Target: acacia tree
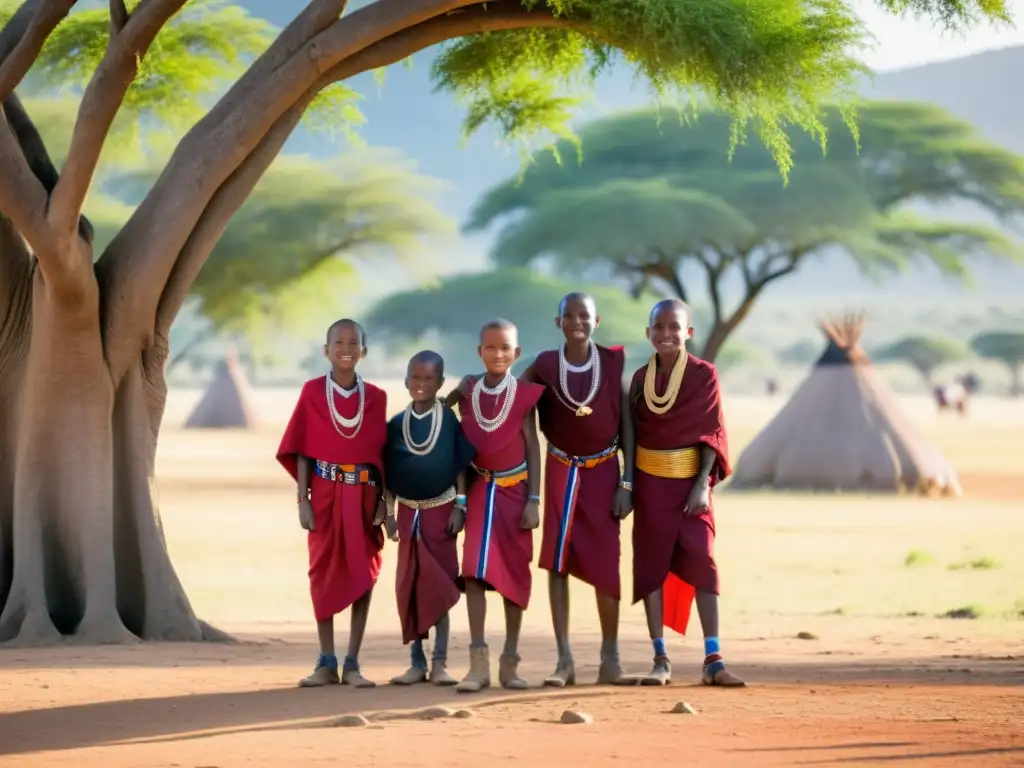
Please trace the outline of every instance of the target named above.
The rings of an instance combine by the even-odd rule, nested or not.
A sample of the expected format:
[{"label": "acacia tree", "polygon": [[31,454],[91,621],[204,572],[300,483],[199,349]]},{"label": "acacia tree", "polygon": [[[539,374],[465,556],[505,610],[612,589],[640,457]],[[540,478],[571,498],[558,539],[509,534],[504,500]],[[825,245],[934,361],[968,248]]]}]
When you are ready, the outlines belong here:
[{"label": "acacia tree", "polygon": [[935,371],[941,366],[951,362],[963,359],[968,353],[964,345],[950,339],[939,337],[912,336],[896,341],[871,356],[878,362],[895,361],[905,362],[912,367],[920,374],[926,385],[932,385]]},{"label": "acacia tree", "polygon": [[[560,335],[553,322],[561,298],[571,291],[581,290],[580,284],[557,278],[546,277],[525,269],[508,269],[448,277],[434,284],[393,294],[376,303],[363,320],[373,337],[403,343],[417,342],[426,334],[439,334],[442,338],[440,345],[448,370],[466,372],[479,368],[475,339],[479,326],[498,315],[517,323],[524,356],[532,355],[555,344]],[[649,308],[607,285],[581,286],[594,296],[602,321],[594,336],[600,343],[612,345],[645,345],[644,334]]]},{"label": "acacia tree", "polygon": [[[784,127],[792,121],[820,132],[819,101],[836,90],[851,91],[860,68],[849,52],[861,35],[860,22],[843,0],[493,0],[376,0],[346,14],[347,0],[310,0],[270,46],[182,138],[156,182],[98,258],[82,211],[106,139],[123,104],[131,105],[139,82],[167,86],[149,77],[148,61],[161,52],[161,33],[187,0],[109,0],[109,34],[84,88],[67,158],[57,172],[27,111],[13,95],[75,4],[75,0],[25,0],[0,32],[0,212],[0,281],[5,286],[0,339],[0,596],[0,638],[39,644],[72,633],[85,642],[121,642],[142,638],[197,640],[215,635],[196,618],[169,558],[151,493],[155,448],[166,397],[164,372],[169,328],[216,242],[322,88],[388,65],[428,47],[451,40],[434,65],[438,84],[469,101],[469,128],[494,119],[514,138],[539,125],[563,130],[571,105],[557,85],[587,79],[620,56],[658,87],[702,88],[771,146],[784,169],[789,158]],[[883,0],[890,8],[936,13],[955,25],[982,15],[1007,16],[999,0]]]},{"label": "acacia tree", "polygon": [[[830,130],[826,155],[811,135],[792,127],[788,133],[796,162],[784,187],[768,150],[758,145],[739,146],[731,161],[720,137],[729,131],[728,115],[704,112],[692,126],[650,109],[598,120],[581,130],[582,158],[578,163],[547,155],[537,156],[522,178],[513,178],[486,193],[472,213],[466,229],[479,231],[497,220],[505,221],[492,255],[498,265],[524,265],[549,256],[567,274],[602,267],[626,278],[636,292],[650,286],[681,299],[705,298],[713,315],[700,355],[712,361],[769,286],[793,274],[809,259],[842,252],[871,275],[902,268],[916,260],[928,260],[946,274],[964,278],[972,261],[982,257],[1019,258],[1019,247],[995,227],[972,223],[926,220],[907,208],[914,201],[975,203],[999,218],[1024,213],[1024,159],[982,141],[970,126],[929,104],[878,102],[863,105],[858,114],[859,141],[847,131]],[[842,110],[829,109],[824,122],[833,130],[843,124]],[[562,141],[561,156],[573,150],[572,140]]]},{"label": "acacia tree", "polygon": [[1021,371],[1024,367],[1024,332],[1015,331],[994,331],[980,334],[971,339],[970,346],[980,356],[1001,362],[1006,366],[1010,374],[1011,382],[1010,392],[1011,396],[1018,397],[1024,394],[1024,376]]}]

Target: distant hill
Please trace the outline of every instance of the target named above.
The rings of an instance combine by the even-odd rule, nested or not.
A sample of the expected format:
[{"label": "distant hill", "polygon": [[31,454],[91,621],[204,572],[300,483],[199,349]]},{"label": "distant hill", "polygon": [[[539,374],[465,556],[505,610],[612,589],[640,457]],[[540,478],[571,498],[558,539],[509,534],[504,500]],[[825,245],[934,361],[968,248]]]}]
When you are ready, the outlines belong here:
[{"label": "distant hill", "polygon": [[[514,173],[520,164],[516,151],[498,146],[499,135],[487,128],[465,143],[461,138],[462,111],[448,95],[432,93],[429,75],[432,57],[429,51],[415,57],[411,67],[396,66],[389,69],[382,87],[367,73],[350,83],[364,95],[362,109],[369,120],[362,133],[371,144],[400,148],[417,162],[420,171],[447,181],[450,187],[442,206],[461,221],[477,197],[487,188]],[[873,82],[865,87],[865,94],[875,98],[929,101],[940,105],[956,115],[972,122],[987,139],[1024,154],[1024,103],[1005,85],[1012,72],[1024,73],[1024,47],[1011,47],[956,60],[877,74]],[[920,273],[880,287],[867,283],[846,262],[810,265],[772,294],[807,296],[844,287],[843,296],[866,292],[904,294],[910,290],[957,294],[961,289],[946,284],[939,276]],[[579,118],[584,121],[609,112],[649,104],[651,95],[636,88],[629,73],[621,70],[601,79],[594,100]],[[1021,273],[1006,267],[978,268],[978,290],[991,297],[1017,294],[1011,284],[1020,284]],[[284,26],[304,3],[286,3],[279,0],[239,0],[250,12]],[[479,236],[467,240],[451,259],[452,270],[461,271],[483,265],[491,237]],[[287,151],[319,155],[337,150],[326,137],[300,129],[288,144]],[[389,290],[400,287],[387,279]],[[382,288],[368,285],[375,294]]]}]

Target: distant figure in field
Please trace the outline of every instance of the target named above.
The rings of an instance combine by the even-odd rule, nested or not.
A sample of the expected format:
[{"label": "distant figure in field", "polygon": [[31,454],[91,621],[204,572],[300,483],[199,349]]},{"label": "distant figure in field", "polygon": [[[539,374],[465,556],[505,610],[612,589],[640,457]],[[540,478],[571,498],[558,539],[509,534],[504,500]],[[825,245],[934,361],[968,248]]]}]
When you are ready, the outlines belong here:
[{"label": "distant figure in field", "polygon": [[778,381],[774,378],[768,378],[766,381],[766,392],[769,397],[777,394],[779,387]]},{"label": "distant figure in field", "polygon": [[932,392],[936,401],[937,408],[940,413],[946,410],[954,410],[962,416],[966,415],[968,401],[971,395],[977,391],[980,382],[975,374],[970,373],[957,380],[954,384],[947,386],[936,386]]}]

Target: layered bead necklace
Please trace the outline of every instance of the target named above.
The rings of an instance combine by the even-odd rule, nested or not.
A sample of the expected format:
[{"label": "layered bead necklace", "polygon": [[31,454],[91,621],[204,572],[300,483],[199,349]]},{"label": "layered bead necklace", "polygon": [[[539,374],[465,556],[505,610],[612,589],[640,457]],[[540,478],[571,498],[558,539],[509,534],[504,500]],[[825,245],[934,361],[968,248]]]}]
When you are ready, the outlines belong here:
[{"label": "layered bead necklace", "polygon": [[[352,394],[352,390],[346,391],[333,380],[332,376],[329,372],[326,378],[326,396],[328,407],[332,422],[338,434],[347,439],[355,438],[361,429],[364,414],[365,396],[364,384],[360,375],[356,374],[356,384],[355,389],[358,395],[358,402],[356,414],[352,419],[343,417],[339,412],[336,405],[334,395],[336,391],[344,397]],[[347,434],[343,429],[352,431]]]},{"label": "layered bead necklace", "polygon": [[[565,345],[561,346],[559,350],[559,384],[563,401],[570,409],[574,409],[577,417],[586,416],[594,413],[590,407],[597,394],[601,384],[601,366],[599,353],[595,343],[590,340],[589,345],[589,356],[587,362],[581,366],[574,366],[568,362],[565,353]],[[568,385],[568,376],[569,372],[578,373],[584,373],[591,372],[591,382],[588,394],[582,401],[575,400],[570,393]]]},{"label": "layered bead necklace", "polygon": [[[431,410],[421,416],[415,413],[411,402],[407,407],[403,416],[402,427],[403,439],[406,447],[412,455],[423,456],[430,454],[436,446],[442,430],[443,422],[443,405],[439,400],[435,400]],[[411,432],[412,418],[424,418],[429,414],[432,420],[428,436],[424,442],[419,444],[414,442]]]},{"label": "layered bead necklace", "polygon": [[[484,383],[485,376],[481,376],[475,383],[472,391],[471,402],[473,414],[477,423],[484,432],[494,432],[506,423],[514,403],[517,389],[517,379],[508,371],[502,380],[493,388],[486,387]],[[486,419],[482,413],[480,398],[483,393],[499,398],[504,392],[505,398],[497,414],[494,419]]]},{"label": "layered bead necklace", "polygon": [[656,389],[657,353],[651,356],[645,377],[643,393],[647,407],[654,415],[661,415],[668,412],[674,406],[680,390],[688,356],[686,350],[680,350],[670,375],[664,395],[658,395]]}]

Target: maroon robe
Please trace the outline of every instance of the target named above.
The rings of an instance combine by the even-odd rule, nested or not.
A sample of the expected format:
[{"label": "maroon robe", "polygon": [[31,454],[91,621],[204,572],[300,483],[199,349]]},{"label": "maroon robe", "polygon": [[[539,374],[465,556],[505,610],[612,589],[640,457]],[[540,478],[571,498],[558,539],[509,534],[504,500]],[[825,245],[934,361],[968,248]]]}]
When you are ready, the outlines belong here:
[{"label": "maroon robe", "polygon": [[[467,516],[463,546],[462,576],[483,582],[509,600],[524,609],[528,606],[532,586],[531,563],[533,555],[533,531],[519,527],[528,498],[528,483],[524,480],[511,487],[503,487],[478,475],[472,481],[467,498]],[[500,472],[517,467],[526,460],[526,442],[523,433],[524,419],[528,418],[544,390],[539,384],[518,380],[515,403],[505,424],[493,432],[484,432],[476,421],[472,410],[471,393],[475,381],[470,379],[469,394],[460,397],[459,404],[463,433],[478,451],[473,463],[480,468]],[[497,398],[486,394],[481,395],[481,409],[485,419],[496,416],[505,397],[504,393]]]},{"label": "maroon robe", "polygon": [[[620,478],[618,453],[592,468],[570,467],[550,454],[546,456],[543,534],[539,565],[546,570],[569,574],[593,586],[601,593],[620,599],[620,523],[613,508]],[[570,456],[583,457],[598,454],[612,446],[619,434],[625,354],[621,347],[609,348],[596,346],[600,358],[602,382],[590,407],[593,413],[577,417],[575,409],[563,395],[559,379],[559,350],[542,352],[533,363],[536,381],[546,387],[537,408],[541,429],[549,443]],[[567,387],[574,400],[582,402],[589,392],[592,379],[589,371],[584,373],[567,372]]]},{"label": "maroon robe", "polygon": [[[718,575],[713,550],[715,531],[713,508],[696,517],[682,512],[696,478],[676,479],[655,477],[637,469],[634,478],[633,498],[635,511],[633,534],[634,603],[668,583],[666,594],[678,601],[678,605],[665,604],[665,617],[674,629],[684,629],[695,590],[718,594]],[[671,410],[663,415],[653,414],[647,407],[643,394],[643,385],[647,371],[646,364],[633,374],[633,387],[638,396],[634,410],[637,449],[665,450],[709,446],[716,452],[716,462],[710,477],[712,487],[731,473],[717,372],[712,364],[690,354],[679,393]],[[659,371],[656,384],[658,393],[664,393],[670,374]],[[693,589],[680,589],[670,576],[678,578]]]},{"label": "maroon robe", "polygon": [[[324,621],[343,611],[373,587],[380,573],[384,538],[382,529],[372,523],[383,486],[364,483],[349,485],[324,479],[311,470],[311,499],[314,515],[314,530],[308,532],[310,589],[316,621]],[[378,484],[383,481],[382,455],[387,436],[387,400],[385,391],[364,382],[365,403],[362,425],[355,438],[344,438],[334,427],[326,398],[326,376],[306,382],[280,444],[276,458],[295,480],[299,457],[339,465],[368,465],[376,468]],[[354,418],[358,407],[358,395],[343,397],[332,391],[338,413],[345,418]]]},{"label": "maroon robe", "polygon": [[456,538],[446,529],[454,506],[453,501],[441,506],[417,510],[398,503],[399,553],[396,580],[396,593],[404,644],[426,636],[429,630],[459,602],[461,585]]}]

